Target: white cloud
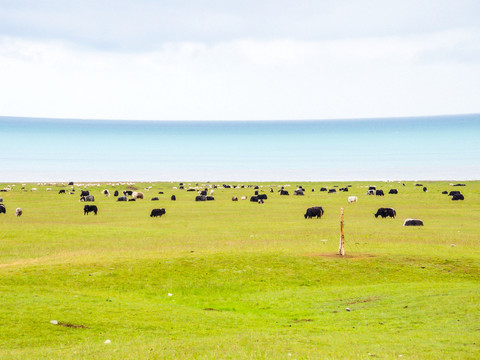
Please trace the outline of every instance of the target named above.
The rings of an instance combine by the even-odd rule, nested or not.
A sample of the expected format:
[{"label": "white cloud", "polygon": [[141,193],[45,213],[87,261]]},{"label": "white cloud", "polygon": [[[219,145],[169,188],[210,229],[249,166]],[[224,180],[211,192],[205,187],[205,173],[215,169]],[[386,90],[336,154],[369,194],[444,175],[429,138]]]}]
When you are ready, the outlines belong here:
[{"label": "white cloud", "polygon": [[[99,51],[58,41],[30,41],[9,37],[0,38],[0,115],[46,117],[173,120],[180,119],[230,120],[350,118],[367,117],[424,115],[478,112],[480,65],[479,33],[468,29],[459,29],[422,36],[366,38],[318,41],[305,41],[290,39],[259,40],[243,39],[213,43],[195,42],[165,42],[155,50],[134,53]],[[457,49],[469,49],[466,57]]]},{"label": "white cloud", "polygon": [[125,51],[150,50],[162,43],[188,41],[209,43],[226,42],[248,38],[263,41],[291,38],[301,41],[319,41],[358,38],[421,35],[463,27],[479,28],[480,2],[473,0],[359,0],[339,0],[333,1],[303,0],[299,2],[288,0],[245,0],[241,1],[205,0],[200,2],[195,0],[169,1],[139,0],[134,2],[127,0],[89,0],[75,1],[53,0],[45,1],[27,0],[1,1],[0,8],[0,33],[15,37],[19,36],[34,39],[65,40],[96,48],[121,49]]}]

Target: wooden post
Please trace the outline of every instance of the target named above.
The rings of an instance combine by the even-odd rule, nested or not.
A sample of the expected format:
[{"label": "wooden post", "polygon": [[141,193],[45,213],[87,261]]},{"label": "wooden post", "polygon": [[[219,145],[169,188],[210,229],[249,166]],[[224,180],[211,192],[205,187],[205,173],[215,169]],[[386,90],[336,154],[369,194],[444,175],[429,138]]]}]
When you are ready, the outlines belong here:
[{"label": "wooden post", "polygon": [[340,256],[344,256],[345,255],[344,242],[344,210],[342,206],[341,210],[340,219],[340,239],[339,254]]}]

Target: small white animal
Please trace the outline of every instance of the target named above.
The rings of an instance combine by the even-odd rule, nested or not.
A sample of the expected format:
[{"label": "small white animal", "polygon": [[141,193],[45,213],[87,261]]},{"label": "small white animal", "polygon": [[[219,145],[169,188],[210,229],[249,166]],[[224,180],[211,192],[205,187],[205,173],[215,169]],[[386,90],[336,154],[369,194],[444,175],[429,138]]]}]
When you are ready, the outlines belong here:
[{"label": "small white animal", "polygon": [[358,202],[356,201],[358,201],[358,197],[356,196],[349,196],[348,199],[348,203]]}]

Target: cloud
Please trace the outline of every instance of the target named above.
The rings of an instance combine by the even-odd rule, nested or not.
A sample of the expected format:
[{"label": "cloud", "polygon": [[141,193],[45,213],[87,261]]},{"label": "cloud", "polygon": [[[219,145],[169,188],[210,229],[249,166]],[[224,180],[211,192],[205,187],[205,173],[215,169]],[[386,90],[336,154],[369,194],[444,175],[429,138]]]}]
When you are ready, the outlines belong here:
[{"label": "cloud", "polygon": [[[459,29],[420,36],[355,38],[336,40],[306,41],[289,38],[269,40],[242,39],[209,43],[197,41],[183,42],[165,42],[153,50],[139,52],[100,50],[76,45],[65,41],[49,41],[27,40],[9,37],[0,38],[0,98],[0,114],[14,116],[165,120],[245,120],[346,118],[424,115],[479,112],[477,83],[480,79],[479,33],[470,29]],[[463,54],[459,49],[469,50]]]},{"label": "cloud", "polygon": [[321,41],[364,38],[422,35],[462,28],[479,28],[480,2],[473,0],[437,0],[433,1],[419,0],[349,0],[327,1],[304,0],[300,2],[285,0],[246,0],[237,2],[218,0],[197,1],[193,0],[167,1],[140,0],[133,2],[127,0],[107,1],[89,0],[75,1],[51,0],[47,1],[17,0],[4,2],[0,6],[0,33],[6,36],[37,40],[53,40],[70,42],[91,48],[126,52],[149,51],[170,42],[198,42],[211,44],[249,39],[260,41],[270,41],[287,38],[299,41]]}]

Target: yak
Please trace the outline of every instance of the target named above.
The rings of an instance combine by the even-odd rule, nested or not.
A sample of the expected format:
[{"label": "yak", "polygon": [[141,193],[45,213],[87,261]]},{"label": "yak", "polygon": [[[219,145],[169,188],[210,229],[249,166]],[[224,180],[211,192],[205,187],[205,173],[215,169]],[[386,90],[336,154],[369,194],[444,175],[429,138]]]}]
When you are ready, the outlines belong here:
[{"label": "yak", "polygon": [[95,215],[97,215],[98,209],[96,205],[85,205],[84,208],[84,215],[88,215],[90,212],[94,212]]},{"label": "yak", "polygon": [[321,218],[324,213],[324,211],[322,207],[312,207],[307,209],[305,214],[304,215],[305,219],[309,218],[310,219],[314,217]]},{"label": "yak", "polygon": [[404,222],[403,226],[422,226],[424,225],[422,220],[416,219],[406,219]]},{"label": "yak", "polygon": [[379,215],[380,216],[383,218],[388,217],[395,218],[396,214],[396,211],[392,208],[379,208],[375,214],[374,214],[376,219]]},{"label": "yak", "polygon": [[163,208],[159,209],[153,209],[151,212],[150,217],[160,217],[165,214],[166,214],[166,210]]}]

